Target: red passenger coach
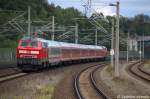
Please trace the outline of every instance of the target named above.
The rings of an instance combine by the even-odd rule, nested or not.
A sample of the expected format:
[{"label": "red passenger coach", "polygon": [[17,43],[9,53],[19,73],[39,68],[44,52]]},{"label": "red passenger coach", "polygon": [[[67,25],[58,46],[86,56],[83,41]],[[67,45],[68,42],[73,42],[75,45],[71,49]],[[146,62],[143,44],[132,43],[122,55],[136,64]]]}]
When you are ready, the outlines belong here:
[{"label": "red passenger coach", "polygon": [[107,48],[103,46],[84,45],[80,44],[76,44],[60,42],[47,40],[41,38],[33,37],[23,37],[19,42],[19,44],[17,48],[17,64],[20,69],[24,70],[28,70],[39,69],[44,68],[50,66],[56,66],[56,64],[58,64],[66,62],[75,62],[80,61],[102,59],[106,58],[107,54]]}]

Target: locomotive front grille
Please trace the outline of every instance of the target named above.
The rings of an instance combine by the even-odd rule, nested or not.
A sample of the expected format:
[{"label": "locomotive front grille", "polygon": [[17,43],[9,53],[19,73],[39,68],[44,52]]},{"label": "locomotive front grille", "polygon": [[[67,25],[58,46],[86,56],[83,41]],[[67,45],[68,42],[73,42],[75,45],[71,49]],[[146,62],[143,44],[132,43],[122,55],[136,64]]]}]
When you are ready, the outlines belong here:
[{"label": "locomotive front grille", "polygon": [[31,58],[27,57],[29,58],[25,57],[27,58],[18,58],[17,61],[18,64],[27,65],[41,65],[41,63],[40,59],[35,58]]},{"label": "locomotive front grille", "polygon": [[25,56],[22,58],[32,59],[34,57],[32,56]]}]

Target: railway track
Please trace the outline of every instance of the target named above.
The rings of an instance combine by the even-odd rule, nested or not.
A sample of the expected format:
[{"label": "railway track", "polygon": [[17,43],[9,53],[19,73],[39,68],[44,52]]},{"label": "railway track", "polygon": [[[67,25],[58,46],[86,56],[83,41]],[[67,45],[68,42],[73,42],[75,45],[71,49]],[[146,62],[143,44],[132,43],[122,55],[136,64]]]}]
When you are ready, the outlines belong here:
[{"label": "railway track", "polygon": [[18,68],[2,68],[4,69],[0,69],[0,78],[3,77],[15,74],[21,72]]},{"label": "railway track", "polygon": [[12,80],[17,78],[22,77],[27,75],[27,73],[17,72],[16,73],[8,74],[0,77],[0,83],[1,83]]},{"label": "railway track", "polygon": [[132,75],[141,80],[145,82],[150,84],[150,73],[149,73],[145,71],[144,72],[144,68],[143,70],[142,67],[144,64],[144,62],[138,62],[133,64],[129,66],[128,65],[128,70]]},{"label": "railway track", "polygon": [[138,68],[140,71],[148,75],[150,75],[150,72],[145,71],[142,67],[142,66],[141,64]]},{"label": "railway track", "polygon": [[106,65],[106,63],[102,64],[101,64],[88,67],[79,72],[75,77],[74,82],[74,89],[76,94],[79,99],[108,99],[108,96],[99,89],[97,84],[96,83],[94,76],[93,76],[95,71],[100,68]]}]

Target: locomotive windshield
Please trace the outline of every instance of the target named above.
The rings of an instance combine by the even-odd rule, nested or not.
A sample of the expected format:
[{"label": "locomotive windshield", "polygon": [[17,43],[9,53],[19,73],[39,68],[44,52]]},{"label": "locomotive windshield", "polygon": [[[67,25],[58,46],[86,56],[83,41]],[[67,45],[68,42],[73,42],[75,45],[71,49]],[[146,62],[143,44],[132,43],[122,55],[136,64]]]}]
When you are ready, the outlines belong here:
[{"label": "locomotive windshield", "polygon": [[27,46],[34,47],[38,47],[38,40],[32,39],[23,39],[21,42],[21,46],[26,47]]},{"label": "locomotive windshield", "polygon": [[36,41],[31,41],[30,44],[31,47],[38,47],[38,42]]}]

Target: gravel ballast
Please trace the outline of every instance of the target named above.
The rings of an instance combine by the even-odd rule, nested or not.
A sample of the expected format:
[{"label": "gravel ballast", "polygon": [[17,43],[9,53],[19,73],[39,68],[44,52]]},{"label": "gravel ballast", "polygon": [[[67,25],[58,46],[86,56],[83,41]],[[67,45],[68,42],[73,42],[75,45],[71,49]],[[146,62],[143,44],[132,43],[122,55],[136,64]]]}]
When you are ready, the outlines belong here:
[{"label": "gravel ballast", "polygon": [[128,73],[126,70],[126,66],[130,65],[128,64],[120,64],[120,78],[116,78],[116,79],[112,76],[115,74],[111,73],[110,72],[108,68],[111,68],[109,67],[108,66],[104,68],[102,72],[99,73],[100,77],[101,75],[102,80],[110,89],[112,91],[116,94],[117,97],[115,98],[127,98],[125,97],[132,98],[136,98],[141,97],[150,98],[150,86],[146,84],[145,84],[140,81],[136,79],[130,75]]}]

